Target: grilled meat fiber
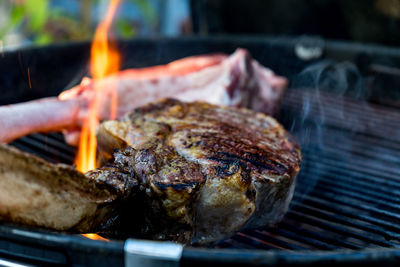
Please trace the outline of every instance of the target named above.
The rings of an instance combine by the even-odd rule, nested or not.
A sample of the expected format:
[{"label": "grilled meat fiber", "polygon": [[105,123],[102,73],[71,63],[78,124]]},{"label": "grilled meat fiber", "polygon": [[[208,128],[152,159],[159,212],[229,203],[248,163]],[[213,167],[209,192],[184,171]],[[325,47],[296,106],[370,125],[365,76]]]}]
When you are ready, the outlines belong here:
[{"label": "grilled meat fiber", "polygon": [[[296,141],[271,117],[245,109],[222,107],[199,102],[186,103],[170,99],[166,99],[137,109],[118,121],[108,121],[101,124],[98,132],[99,146],[105,158],[110,158],[115,148],[113,163],[90,173],[92,179],[112,177],[128,173],[139,185],[139,191],[125,209],[124,224],[129,226],[133,223],[139,225],[141,234],[148,238],[175,240],[181,242],[207,243],[225,237],[244,227],[255,227],[275,223],[280,220],[286,211],[292,196],[296,176],[300,170],[301,154]],[[142,216],[129,216],[129,214],[139,214]]]},{"label": "grilled meat fiber", "polygon": [[296,141],[272,117],[245,109],[217,106],[200,102],[186,103],[170,99],[166,99],[139,108],[117,121],[107,121],[101,124],[98,130],[99,148],[105,165],[84,175],[65,165],[54,165],[5,145],[0,146],[0,219],[50,229],[79,232],[92,232],[105,229],[148,238],[173,240],[183,243],[205,243],[214,241],[230,235],[240,229],[272,224],[280,220],[286,211],[292,196],[296,176],[300,170],[301,154]]},{"label": "grilled meat fiber", "polygon": [[133,190],[137,187],[137,181],[123,176],[113,177],[113,186],[110,186],[111,177],[106,185],[100,180],[88,179],[85,175],[70,166],[62,164],[52,164],[46,161],[7,145],[0,145],[0,221],[9,221],[15,223],[63,231],[66,230],[76,232],[90,232],[115,216],[119,205],[133,194]]}]

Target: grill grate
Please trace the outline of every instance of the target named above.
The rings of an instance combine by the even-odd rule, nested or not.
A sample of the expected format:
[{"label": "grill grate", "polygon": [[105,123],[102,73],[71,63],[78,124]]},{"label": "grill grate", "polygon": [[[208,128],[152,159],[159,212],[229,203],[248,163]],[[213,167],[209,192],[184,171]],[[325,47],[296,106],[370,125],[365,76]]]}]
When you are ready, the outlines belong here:
[{"label": "grill grate", "polygon": [[[262,228],[243,231],[213,246],[220,248],[230,248],[276,250],[331,250],[343,248],[358,249],[373,247],[400,247],[400,148],[400,112],[394,108],[370,104],[351,98],[334,96],[320,91],[317,99],[314,92],[308,90],[290,89],[284,100],[282,121],[301,142],[304,160],[293,200],[289,211],[282,222],[274,228]],[[71,164],[75,150],[64,143],[63,136],[58,132],[48,134],[36,134],[22,138],[12,143],[16,147],[36,154],[50,161]]]}]

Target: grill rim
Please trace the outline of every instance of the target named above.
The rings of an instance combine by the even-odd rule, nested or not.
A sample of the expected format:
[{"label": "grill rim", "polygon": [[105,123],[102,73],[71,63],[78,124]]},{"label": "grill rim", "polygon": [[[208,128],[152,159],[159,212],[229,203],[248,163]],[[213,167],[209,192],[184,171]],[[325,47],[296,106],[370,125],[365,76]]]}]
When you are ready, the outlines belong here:
[{"label": "grill rim", "polygon": [[[358,250],[351,249],[317,250],[272,250],[250,249],[222,248],[203,248],[188,246],[184,246],[181,262],[182,266],[187,266],[195,264],[215,264],[238,265],[244,264],[257,265],[279,266],[286,265],[295,266],[307,264],[317,264],[330,263],[351,264],[366,261],[370,264],[375,263],[398,263],[400,259],[400,249],[396,248],[365,248]],[[41,229],[34,229],[9,224],[7,225],[0,225],[0,236],[2,240],[10,240],[49,249],[56,249],[66,255],[68,264],[76,264],[73,258],[74,252],[78,251],[88,255],[109,257],[123,260],[125,241],[113,240],[109,242],[93,240],[78,236],[64,233],[54,233]],[[15,258],[18,260],[24,260],[24,258]],[[0,257],[4,254],[0,250]]]}]

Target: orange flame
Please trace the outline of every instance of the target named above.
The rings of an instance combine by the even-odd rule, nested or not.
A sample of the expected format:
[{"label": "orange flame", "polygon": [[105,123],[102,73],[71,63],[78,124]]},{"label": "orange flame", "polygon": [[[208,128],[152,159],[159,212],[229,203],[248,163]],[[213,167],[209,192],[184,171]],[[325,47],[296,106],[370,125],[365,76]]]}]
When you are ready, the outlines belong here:
[{"label": "orange flame", "polygon": [[[91,55],[90,70],[93,77],[94,97],[91,102],[89,108],[89,113],[87,118],[82,125],[82,130],[80,138],[78,154],[75,162],[78,170],[85,172],[96,168],[96,149],[97,145],[96,130],[99,124],[99,117],[98,112],[100,88],[96,86],[96,80],[118,71],[120,64],[120,57],[115,45],[108,41],[108,33],[119,2],[119,0],[111,0],[105,17],[96,30],[93,42],[91,48]],[[115,118],[117,105],[117,95],[116,88],[112,90],[111,101],[111,105],[110,109],[111,119]]]},{"label": "orange flame", "polygon": [[92,233],[87,233],[89,234],[80,234],[83,236],[89,239],[95,240],[99,240],[109,242],[109,239],[102,237],[100,235]]}]

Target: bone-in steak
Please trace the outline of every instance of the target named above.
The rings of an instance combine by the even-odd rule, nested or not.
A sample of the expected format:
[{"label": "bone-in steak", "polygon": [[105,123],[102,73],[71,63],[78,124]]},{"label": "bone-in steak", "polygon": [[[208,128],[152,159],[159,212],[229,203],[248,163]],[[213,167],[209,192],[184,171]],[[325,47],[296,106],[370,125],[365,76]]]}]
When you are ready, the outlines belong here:
[{"label": "bone-in steak", "polygon": [[225,237],[244,227],[253,227],[275,223],[280,220],[286,211],[292,196],[296,176],[300,170],[301,154],[297,143],[276,120],[269,116],[246,109],[217,106],[200,102],[186,103],[170,99],[166,99],[141,107],[117,121],[107,121],[101,124],[98,132],[99,146],[105,158],[111,158],[113,153],[112,163],[88,174],[93,178],[118,176],[118,172],[130,173],[131,177],[138,182],[139,191],[128,204],[123,215],[125,225],[138,224],[141,232],[145,237],[175,240],[181,242],[190,242],[205,243]]}]

